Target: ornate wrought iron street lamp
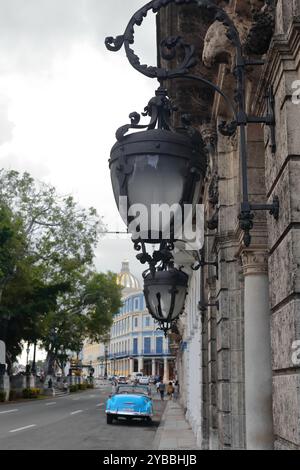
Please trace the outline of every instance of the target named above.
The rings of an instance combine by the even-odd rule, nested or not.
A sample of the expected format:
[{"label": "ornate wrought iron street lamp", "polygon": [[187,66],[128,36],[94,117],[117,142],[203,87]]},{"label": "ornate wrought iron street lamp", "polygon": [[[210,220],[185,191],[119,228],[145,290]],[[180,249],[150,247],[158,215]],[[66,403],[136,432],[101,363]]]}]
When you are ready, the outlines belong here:
[{"label": "ornate wrought iron street lamp", "polygon": [[164,268],[166,269],[158,270],[153,274],[150,270],[145,272],[143,275],[144,279],[144,293],[147,309],[154,319],[160,324],[160,328],[166,333],[171,327],[172,323],[177,320],[183,311],[188,288],[188,275],[182,271],[175,268],[170,264]]},{"label": "ornate wrought iron street lamp", "polygon": [[[163,240],[165,231],[162,223],[155,223],[151,214],[151,208],[155,205],[167,204],[169,208],[175,204],[181,208],[186,204],[192,204],[199,196],[199,192],[206,170],[206,151],[200,134],[186,126],[175,130],[171,124],[170,119],[173,108],[164,88],[160,87],[145,109],[144,115],[149,115],[151,119],[149,125],[143,126],[139,125],[140,116],[136,113],[131,113],[131,124],[122,127],[116,132],[117,142],[112,149],[110,161],[111,179],[117,205],[121,196],[127,197],[127,208],[131,208],[136,204],[142,204],[147,211],[148,216],[145,230],[140,230],[138,240],[150,243]],[[134,218],[126,211],[123,216],[127,225]],[[144,129],[140,132],[125,135],[130,129]]]},{"label": "ornate wrought iron street lamp", "polygon": [[[268,210],[277,220],[279,215],[279,202],[277,197],[269,204],[256,204],[249,201],[247,166],[247,150],[246,127],[253,123],[260,123],[270,127],[270,140],[272,151],[276,150],[274,100],[271,87],[267,97],[267,116],[257,117],[248,115],[246,111],[246,101],[245,80],[248,67],[263,65],[263,61],[249,59],[245,57],[238,30],[227,12],[212,0],[152,0],[136,12],[130,20],[124,34],[115,38],[109,36],[105,41],[106,47],[111,51],[118,51],[124,46],[128,60],[137,71],[150,78],[156,78],[160,85],[155,97],[148,104],[143,115],[151,118],[149,125],[140,125],[140,115],[136,113],[129,114],[131,123],[121,127],[116,133],[117,141],[111,152],[110,166],[113,189],[117,205],[120,196],[127,196],[129,206],[138,203],[149,207],[153,204],[181,204],[197,202],[206,169],[206,153],[201,135],[183,119],[183,126],[174,130],[172,116],[173,108],[166,91],[166,84],[169,80],[182,79],[195,81],[205,85],[223,97],[232,113],[234,119],[229,123],[223,122],[219,127],[219,132],[228,137],[232,136],[239,130],[239,147],[242,175],[242,199],[239,220],[241,229],[244,233],[244,245],[249,246],[251,242],[250,232],[253,227],[254,211]],[[174,62],[178,49],[182,52],[176,68],[153,67],[141,64],[140,60],[133,50],[135,26],[140,26],[150,10],[155,14],[170,4],[179,5],[197,5],[211,22],[218,21],[224,25],[227,31],[227,36],[235,49],[235,64],[233,73],[236,85],[234,102],[218,87],[204,77],[190,74],[190,69],[197,64],[195,47],[186,43],[181,37],[171,37],[163,40],[160,46],[162,59]],[[167,240],[163,235],[163,227],[160,225],[156,233],[140,233],[140,238],[134,240],[136,249],[141,250],[138,259],[143,263],[149,262],[150,270],[144,277],[146,302],[150,313],[163,324],[163,329],[167,329],[182,311],[184,306],[183,293],[187,291],[187,276],[173,267],[171,252],[174,246],[174,232]],[[160,242],[160,248],[150,256],[144,244]],[[122,216],[127,224],[132,220],[127,212]],[[126,135],[130,129],[139,130],[137,133]]]},{"label": "ornate wrought iron street lamp", "polygon": [[[245,78],[248,66],[255,66],[264,65],[262,60],[250,60],[245,57],[238,30],[227,12],[212,0],[152,0],[136,12],[130,20],[124,34],[115,38],[109,36],[105,41],[106,47],[111,51],[118,51],[124,45],[127,57],[130,63],[137,71],[150,78],[157,78],[161,86],[168,80],[180,78],[197,81],[211,88],[222,96],[233,113],[233,121],[229,123],[223,123],[219,126],[219,130],[223,135],[231,136],[239,129],[239,145],[242,173],[242,197],[241,210],[239,218],[241,228],[244,232],[244,242],[247,247],[251,242],[250,232],[253,227],[254,211],[268,210],[277,220],[279,215],[279,202],[276,196],[272,204],[260,204],[250,203],[248,191],[246,126],[252,123],[260,123],[269,126],[271,131],[271,147],[274,152],[276,148],[274,126],[275,128],[274,98],[270,87],[267,99],[267,115],[260,117],[249,116],[246,111]],[[183,58],[176,68],[170,69],[142,65],[139,58],[133,50],[135,26],[140,26],[150,10],[155,14],[170,4],[181,5],[196,5],[214,21],[220,21],[226,28],[228,37],[236,51],[235,58],[234,76],[236,81],[235,102],[231,101],[217,86],[204,77],[189,74],[189,70],[196,65],[195,47],[185,43],[181,37],[171,37],[161,41],[161,56],[166,60],[173,60],[176,56],[176,51],[179,47],[183,53]],[[114,164],[117,151],[121,156],[121,146],[117,145],[112,152],[111,168],[115,196],[122,192],[126,195],[133,196],[128,187],[128,183],[140,178],[139,189],[142,185],[145,193],[149,194],[149,188],[151,184],[154,192],[168,200],[173,198],[162,193],[161,184],[161,177],[156,179],[156,183],[153,187],[154,178],[149,178],[149,167],[143,173],[142,164],[138,165],[139,171],[135,171],[135,165],[128,163],[128,157],[132,155],[124,150],[122,163]],[[139,126],[140,116],[136,113],[130,114],[131,124],[122,127],[117,133],[117,139],[122,140],[124,134],[131,128],[138,129],[147,128],[155,140],[152,130],[157,122],[160,129],[164,129],[164,124],[160,125],[161,113],[153,112],[148,106],[145,113],[151,115],[151,122],[149,126]],[[137,138],[140,144],[144,142],[147,148],[151,146],[146,131],[138,137],[133,137],[127,141],[133,147]],[[173,191],[179,177],[172,174],[167,182],[167,190]],[[172,145],[167,139],[163,141],[164,150],[169,156],[174,154],[168,151]],[[179,190],[174,196],[180,202],[179,194],[183,193]],[[116,182],[116,168],[119,173],[119,183]],[[188,186],[181,181],[181,188]],[[161,161],[161,170],[163,161],[168,165],[167,159]],[[158,133],[158,144],[162,144]],[[139,197],[138,188],[135,196]],[[193,165],[198,160],[194,158]],[[199,162],[202,157],[198,155]],[[187,133],[192,133],[190,128]],[[171,110],[169,106],[167,113]],[[145,160],[145,156],[140,161]]]}]

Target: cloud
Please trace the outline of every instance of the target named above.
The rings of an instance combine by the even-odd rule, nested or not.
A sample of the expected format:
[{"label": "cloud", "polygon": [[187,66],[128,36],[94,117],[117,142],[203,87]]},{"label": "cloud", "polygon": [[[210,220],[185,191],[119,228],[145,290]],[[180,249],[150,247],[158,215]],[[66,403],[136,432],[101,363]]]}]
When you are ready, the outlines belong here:
[{"label": "cloud", "polygon": [[[2,73],[18,70],[31,74],[38,70],[45,74],[55,56],[66,56],[74,43],[93,42],[99,51],[104,51],[104,37],[122,34],[132,14],[143,5],[144,0],[111,0],[107,1],[101,0],[1,0],[0,31],[0,69]],[[143,32],[138,34],[140,49],[146,51],[146,57],[151,55],[152,60],[155,56],[155,47],[153,48],[155,37],[155,29],[153,16],[152,13],[142,26]],[[146,39],[151,37],[151,41]]]},{"label": "cloud", "polygon": [[97,250],[96,251],[96,267],[101,271],[105,271],[109,270],[116,273],[120,273],[122,262],[127,259],[129,263],[130,272],[137,277],[140,282],[141,287],[142,285],[142,271],[146,269],[146,266],[142,266],[136,258],[137,252],[134,251],[133,244],[128,235],[118,235],[114,236],[105,236],[100,242]]},{"label": "cloud", "polygon": [[[119,230],[123,228],[113,197],[108,166],[109,151],[115,140],[114,134],[117,127],[127,123],[129,112],[143,110],[158,83],[142,76],[129,65],[123,49],[118,53],[109,53],[104,46],[104,37],[122,35],[131,15],[145,4],[145,0],[0,0],[0,90],[3,95],[0,99],[0,167],[28,171],[35,177],[55,186],[61,194],[72,193],[81,206],[95,206],[110,230]],[[105,236],[100,242],[96,252],[95,264],[99,270],[120,272],[122,259],[129,259],[131,271],[140,279],[144,268],[136,259],[132,243],[126,236],[113,237]],[[156,65],[156,36],[154,14],[149,14],[142,25],[136,28],[134,49],[144,64]]]},{"label": "cloud", "polygon": [[42,160],[34,162],[30,159],[25,157],[20,154],[6,153],[4,157],[0,155],[0,167],[4,168],[7,170],[15,170],[20,172],[27,171],[37,180],[45,180],[49,175],[49,167]]},{"label": "cloud", "polygon": [[[55,186],[58,192],[64,194],[73,194],[81,206],[94,206],[112,231],[122,227],[113,196],[108,165],[110,150],[115,141],[115,132],[118,127],[129,122],[128,114],[133,111],[142,111],[154,92],[157,82],[144,77],[133,69],[127,61],[124,49],[115,54],[107,51],[103,43],[106,36],[115,36],[123,33],[132,14],[144,4],[143,0],[1,0],[0,29],[0,90],[4,95],[0,105],[0,167],[29,172],[35,177]],[[119,271],[123,258],[130,258],[134,274],[140,275],[144,268],[137,262],[131,241],[122,238],[110,239],[106,237],[100,243],[96,253],[96,264],[99,269]],[[142,63],[155,64],[156,55],[154,15],[150,14],[143,25],[137,29],[135,50],[140,55]]]},{"label": "cloud", "polygon": [[7,142],[11,140],[13,135],[14,123],[9,119],[8,114],[9,106],[9,102],[8,98],[4,96],[0,96],[0,146]]}]

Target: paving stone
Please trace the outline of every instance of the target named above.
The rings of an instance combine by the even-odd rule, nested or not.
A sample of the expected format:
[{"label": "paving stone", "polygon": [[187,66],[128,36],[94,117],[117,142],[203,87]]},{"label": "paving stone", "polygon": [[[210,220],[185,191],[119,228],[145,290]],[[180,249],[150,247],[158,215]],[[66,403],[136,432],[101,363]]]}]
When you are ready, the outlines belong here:
[{"label": "paving stone", "polygon": [[179,404],[171,401],[167,403],[155,440],[155,449],[164,450],[178,450],[197,449],[196,439],[188,422],[186,421],[183,410]]}]

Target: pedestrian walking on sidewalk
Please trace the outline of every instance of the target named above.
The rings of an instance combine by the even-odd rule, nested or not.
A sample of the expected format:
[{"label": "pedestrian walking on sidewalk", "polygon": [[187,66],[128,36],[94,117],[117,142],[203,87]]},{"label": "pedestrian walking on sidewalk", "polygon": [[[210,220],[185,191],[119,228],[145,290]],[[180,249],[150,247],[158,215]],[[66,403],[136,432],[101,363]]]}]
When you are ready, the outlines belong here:
[{"label": "pedestrian walking on sidewalk", "polygon": [[112,395],[116,394],[117,388],[118,383],[116,382],[118,381],[114,380],[112,382],[112,392],[111,390]]},{"label": "pedestrian walking on sidewalk", "polygon": [[174,385],[173,399],[176,401],[178,399],[179,395],[179,383],[177,379]]},{"label": "pedestrian walking on sidewalk", "polygon": [[171,400],[173,396],[174,390],[174,388],[172,382],[169,382],[169,383],[167,387],[167,393],[169,400]]},{"label": "pedestrian walking on sidewalk", "polygon": [[162,402],[164,400],[165,388],[166,388],[164,383],[162,382],[160,382],[159,385],[159,390],[161,397]]}]

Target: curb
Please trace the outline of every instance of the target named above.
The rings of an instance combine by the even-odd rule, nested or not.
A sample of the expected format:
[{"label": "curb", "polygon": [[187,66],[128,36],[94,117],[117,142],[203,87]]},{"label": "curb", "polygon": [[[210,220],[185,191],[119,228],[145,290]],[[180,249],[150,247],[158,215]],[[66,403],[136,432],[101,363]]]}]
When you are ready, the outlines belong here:
[{"label": "curb", "polygon": [[168,411],[169,402],[167,402],[166,406],[161,419],[158,429],[157,429],[153,443],[153,446],[151,450],[158,450],[160,445],[161,439],[162,434],[166,419],[167,409]]}]

